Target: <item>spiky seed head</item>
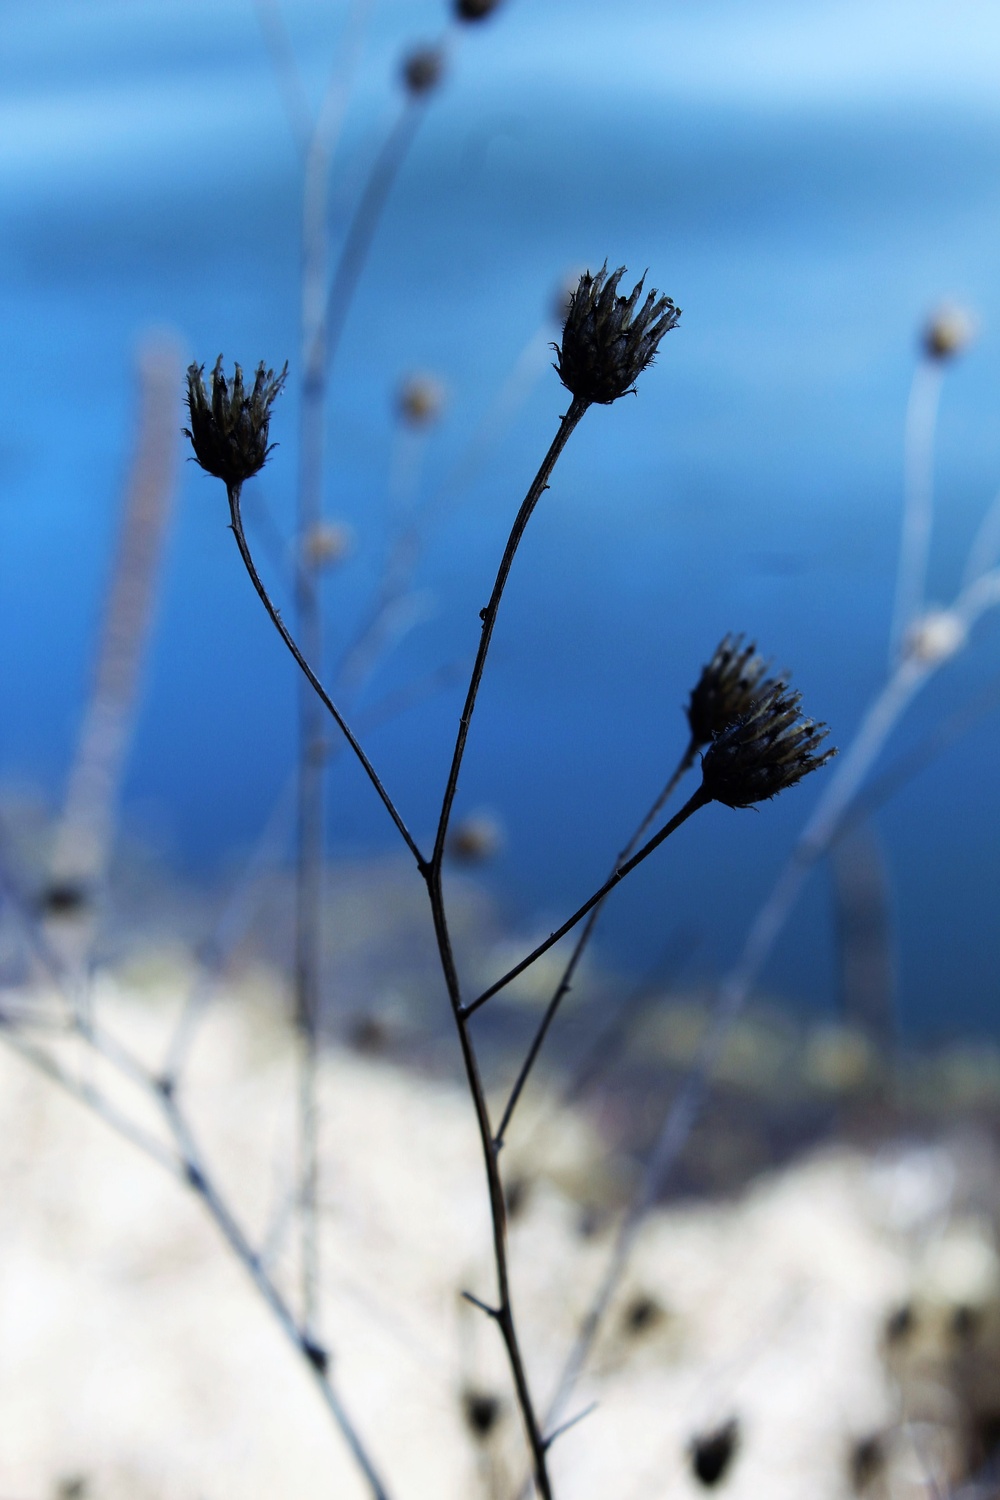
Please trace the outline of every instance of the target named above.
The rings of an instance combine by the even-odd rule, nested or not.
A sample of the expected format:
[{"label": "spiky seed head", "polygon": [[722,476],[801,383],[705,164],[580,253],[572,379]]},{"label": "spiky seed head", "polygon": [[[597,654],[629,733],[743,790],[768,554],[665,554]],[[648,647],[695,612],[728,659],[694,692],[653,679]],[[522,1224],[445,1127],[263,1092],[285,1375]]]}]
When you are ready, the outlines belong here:
[{"label": "spiky seed head", "polygon": [[440,48],[433,46],[419,46],[405,56],[402,67],[402,78],[407,91],[414,96],[421,96],[432,91],[441,83],[444,71],[444,56]]},{"label": "spiky seed head", "polygon": [[733,722],[717,733],[702,759],[703,789],[710,798],[733,808],[746,808],[776,795],[825,763],[837,752],[833,748],[819,753],[819,747],[828,734],[827,726],[800,715],[801,694],[789,690],[787,683],[778,681]]},{"label": "spiky seed head", "polygon": [[954,358],[964,352],[975,336],[976,328],[974,317],[965,309],[952,304],[944,304],[933,313],[923,331],[921,340],[924,353],[930,359],[943,362]]},{"label": "spiky seed head", "polygon": [[693,743],[699,747],[705,746],[735,719],[748,711],[754,701],[766,695],[776,683],[766,678],[768,663],[757,652],[755,644],[745,644],[741,634],[727,634],[720,643],[708,664],[703,668],[686,710]]},{"label": "spiky seed head", "polygon": [[470,22],[475,22],[487,19],[499,6],[502,0],[454,0],[454,13],[459,21]]},{"label": "spiky seed head", "polygon": [[249,393],[245,391],[242,368],[236,363],[231,383],[225,377],[221,353],[212,372],[210,397],[204,384],[204,365],[190,364],[187,373],[187,400],[191,426],[182,430],[192,443],[195,459],[206,472],[222,480],[229,486],[237,486],[260,471],[273,447],[268,442],[271,407],[287,378],[287,362],[278,375],[262,363],[258,366],[253,387]]},{"label": "spiky seed head", "polygon": [[585,272],[572,296],[555,365],[563,384],[579,399],[589,403],[609,404],[633,389],[640,374],[652,363],[663,335],[677,325],[681,312],[669,298],[652,289],[639,307],[645,279],[641,278],[628,298],[618,295],[618,286],[626,268],[620,267],[609,275],[606,262],[597,275]]},{"label": "spiky seed head", "polygon": [[442,383],[430,374],[419,372],[406,377],[399,388],[397,406],[400,418],[409,426],[422,427],[430,425],[441,416],[445,401],[445,391]]}]

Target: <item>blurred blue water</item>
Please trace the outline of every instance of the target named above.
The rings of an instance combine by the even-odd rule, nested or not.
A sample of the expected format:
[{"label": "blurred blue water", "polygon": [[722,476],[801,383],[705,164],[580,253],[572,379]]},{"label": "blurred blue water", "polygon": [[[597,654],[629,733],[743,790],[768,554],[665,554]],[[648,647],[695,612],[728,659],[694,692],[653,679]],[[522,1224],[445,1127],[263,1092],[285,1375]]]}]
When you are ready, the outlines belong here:
[{"label": "blurred blue water", "polygon": [[[682,702],[720,634],[742,628],[793,673],[808,706],[846,744],[883,672],[901,499],[901,430],[919,322],[945,294],[969,303],[981,321],[979,341],[948,377],[941,422],[932,597],[953,592],[974,526],[1000,480],[1000,285],[996,273],[1000,183],[1000,22],[987,4],[624,0],[512,0],[499,18],[466,36],[391,199],[335,368],[328,509],[356,527],[358,552],[328,586],[331,651],[356,621],[383,557],[393,389],[411,367],[439,370],[451,390],[447,419],[430,442],[423,485],[438,483],[541,319],[566,268],[605,259],[644,270],[684,307],[684,319],[634,398],[588,414],[537,513],[511,583],[462,781],[460,806],[496,808],[509,836],[491,880],[514,918],[544,925],[588,893],[683,747]],[[58,796],[78,722],[128,453],[135,336],[152,323],[179,328],[193,357],[292,360],[293,383],[274,420],[281,446],[260,486],[290,532],[295,480],[298,164],[249,1],[102,4],[10,3],[0,62],[0,307],[6,340],[0,466],[1,773],[31,777]],[[156,832],[182,867],[210,870],[254,838],[292,763],[294,674],[240,573],[217,486],[189,464],[125,804],[133,823]],[[981,723],[879,815],[895,892],[904,1021],[921,1031],[995,1028],[999,716]],[[641,970],[679,919],[701,927],[704,972],[726,964],[817,793],[809,784],[753,815],[711,808],[636,876],[604,923],[604,953],[622,969]],[[508,523],[566,401],[550,372],[487,471],[435,539],[419,577],[435,609],[381,670],[371,695],[471,650]],[[427,0],[378,6],[340,161],[341,213],[395,108],[394,62],[406,42],[438,34],[443,12]],[[429,832],[460,701],[457,688],[371,735],[370,747],[419,836]],[[835,993],[829,892],[820,873],[767,971],[768,986],[825,1005]],[[997,630],[988,624],[904,724],[897,745],[910,744],[1000,667]],[[361,778],[344,763],[333,778],[331,850],[391,847],[390,831]],[[311,89],[318,88],[344,9],[298,0],[287,11]]]}]

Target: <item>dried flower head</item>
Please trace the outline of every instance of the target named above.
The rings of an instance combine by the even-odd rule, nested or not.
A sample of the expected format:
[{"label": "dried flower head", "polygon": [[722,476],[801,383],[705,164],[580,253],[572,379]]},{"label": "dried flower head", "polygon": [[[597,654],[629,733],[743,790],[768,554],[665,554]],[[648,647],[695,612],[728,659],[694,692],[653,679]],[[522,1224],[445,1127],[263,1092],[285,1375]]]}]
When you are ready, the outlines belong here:
[{"label": "dried flower head", "polygon": [[408,53],[404,60],[402,68],[402,76],[405,87],[411,95],[420,96],[428,93],[438,86],[442,79],[444,71],[444,57],[440,48],[432,46],[421,46]]},{"label": "dried flower head", "polygon": [[433,376],[426,373],[414,373],[404,379],[399,389],[397,401],[399,415],[409,426],[420,427],[430,425],[440,417],[445,403],[445,391],[442,383]]},{"label": "dried flower head", "polygon": [[245,391],[241,367],[236,363],[231,385],[223,373],[223,360],[220,354],[213,371],[211,397],[207,393],[203,377],[204,365],[191,364],[187,370],[188,391],[187,398],[191,427],[182,430],[192,443],[195,458],[201,467],[230,486],[239,486],[262,468],[273,446],[268,444],[268,437],[271,406],[283,387],[287,374],[287,363],[279,374],[259,364],[251,393]]},{"label": "dried flower head", "polygon": [[626,268],[621,267],[609,275],[606,262],[597,275],[585,272],[572,296],[555,367],[563,383],[578,399],[591,403],[609,404],[632,389],[639,375],[652,363],[662,336],[677,325],[681,312],[670,299],[651,289],[641,307],[636,308],[646,279],[642,278],[628,297],[619,296],[617,288]]},{"label": "dried flower head", "polygon": [[454,11],[456,16],[460,21],[471,22],[481,21],[489,17],[499,6],[502,0],[454,0]]},{"label": "dried flower head", "polygon": [[817,754],[818,748],[829,732],[826,725],[802,717],[799,708],[801,694],[789,690],[786,682],[778,681],[740,716],[716,735],[702,759],[703,789],[710,798],[733,808],[743,808],[773,797],[825,763],[837,752],[832,749]]},{"label": "dried flower head", "polygon": [[503,844],[503,832],[498,822],[489,814],[481,813],[468,816],[455,827],[448,842],[448,851],[455,860],[464,864],[476,864],[488,861],[499,852]]},{"label": "dried flower head", "polygon": [[925,355],[935,361],[946,361],[964,352],[974,337],[976,330],[974,318],[966,309],[950,304],[944,304],[932,314],[922,333],[922,345]]},{"label": "dried flower head", "polygon": [[313,524],[305,533],[302,539],[302,555],[306,565],[316,570],[329,567],[343,560],[350,552],[353,538],[349,527],[332,521],[320,521]]},{"label": "dried flower head", "polygon": [[766,680],[767,662],[757,652],[755,644],[744,645],[743,635],[727,634],[717,648],[711,660],[703,669],[686,710],[694,746],[706,746],[735,719],[748,712],[754,701],[766,695],[776,683]]}]

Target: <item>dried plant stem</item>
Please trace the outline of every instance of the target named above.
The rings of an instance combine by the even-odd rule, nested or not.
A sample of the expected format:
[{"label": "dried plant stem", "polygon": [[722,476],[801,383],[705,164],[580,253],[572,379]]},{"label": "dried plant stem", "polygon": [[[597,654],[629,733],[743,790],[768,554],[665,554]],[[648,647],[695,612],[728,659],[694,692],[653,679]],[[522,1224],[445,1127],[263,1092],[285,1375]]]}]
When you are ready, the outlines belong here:
[{"label": "dried plant stem", "polygon": [[460,723],[442,804],[430,868],[440,876],[451,815],[469,730],[504,589],[519,545],[532,513],[545,490],[554,467],[568,440],[587,408],[587,403],[575,398],[561,420],[559,429],[520,507],[506,545],[489,602],[482,612],[481,636]]},{"label": "dried plant stem", "polygon": [[923,608],[933,514],[933,469],[935,434],[943,380],[943,366],[940,360],[925,356],[918,363],[914,371],[906,418],[904,468],[904,512],[896,590],[890,634],[890,671],[904,643],[907,631]]},{"label": "dried plant stem", "polygon": [[559,927],[517,964],[463,1009],[463,1016],[469,1017],[497,993],[522,973],[572,929],[595,907],[633,870],[647,858],[695,812],[712,800],[700,786],[680,811],[628,860],[618,866],[610,878]]},{"label": "dried plant stem", "polygon": [[[534,1036],[511,1091],[496,1131],[495,1144],[497,1150],[502,1148],[507,1129],[527,1081],[560,1005],[571,987],[576,970],[592,936],[604,904],[603,899],[593,907],[574,946],[561,977]],[[683,777],[692,766],[698,749],[697,743],[693,738],[673,773],[617,857],[612,867],[612,875],[632,855],[643,835],[656,819]]]},{"label": "dried plant stem", "polygon": [[245,1267],[285,1335],[309,1365],[321,1394],[357,1464],[364,1476],[375,1500],[388,1500],[388,1493],[357,1431],[328,1375],[326,1353],[312,1342],[307,1328],[298,1324],[290,1308],[265,1270],[260,1258],[226,1202],[204,1169],[190,1129],[171,1091],[163,1095],[164,1109],[183,1159],[185,1177],[190,1187],[201,1199],[235,1256]]},{"label": "dried plant stem", "polygon": [[412,145],[426,108],[427,97],[407,96],[396,120],[383,143],[371,168],[359,201],[351,219],[327,295],[325,315],[326,363],[331,363],[336,354],[358,282],[362,273],[389,193]]},{"label": "dried plant stem", "polygon": [[519,545],[531,515],[570,436],[585,412],[587,404],[574,398],[517,514],[500,564],[489,602],[482,612],[482,632],[461,718],[442,804],[432,859],[421,867],[427,886],[439,955],[458,1034],[461,1053],[476,1116],[488,1186],[497,1287],[497,1305],[485,1308],[498,1326],[506,1350],[532,1460],[537,1490],[543,1500],[551,1500],[552,1491],[547,1467],[546,1446],[531,1395],[515,1325],[509,1282],[504,1194],[485,1091],[462,1000],[460,983],[451,943],[443,891],[443,862],[449,822],[470,726],[503,593]]},{"label": "dried plant stem", "polygon": [[356,737],[319,680],[294,639],[271,600],[258,574],[244,533],[240,512],[240,486],[230,486],[228,490],[232,528],[242,560],[254,587],[268,615],[289,651],[321,701],[342,732],[407,847],[422,870],[426,867],[426,862],[382,782]]}]

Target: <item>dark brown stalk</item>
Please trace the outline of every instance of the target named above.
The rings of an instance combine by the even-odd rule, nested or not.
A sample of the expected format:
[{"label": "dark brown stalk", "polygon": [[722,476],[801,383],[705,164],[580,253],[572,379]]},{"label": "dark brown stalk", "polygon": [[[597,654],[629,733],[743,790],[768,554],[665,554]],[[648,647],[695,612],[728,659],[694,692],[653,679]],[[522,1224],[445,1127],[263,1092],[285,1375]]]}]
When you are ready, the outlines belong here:
[{"label": "dark brown stalk", "polygon": [[612,875],[584,904],[544,941],[478,997],[463,1008],[463,1018],[468,1018],[497,993],[529,967],[543,954],[563,937],[613,890],[615,886],[652,853],[696,811],[707,804],[711,799],[703,787],[699,787],[682,809],[634,855],[618,867]]},{"label": "dark brown stalk", "polygon": [[426,861],[362,747],[299,648],[269,596],[258,574],[244,533],[240,511],[240,485],[227,486],[231,518],[231,525],[242,560],[254,587],[267,613],[285,644],[313,689],[335,721],[364,770],[397,829],[421,870],[426,870]]},{"label": "dark brown stalk", "polygon": [[442,869],[449,822],[470,725],[503,592],[520,542],[531,515],[545,489],[560,454],[588,404],[574,398],[518,512],[500,564],[489,603],[482,613],[482,633],[461,718],[441,810],[431,863],[421,867],[428,889],[436,939],[480,1136],[489,1194],[498,1298],[497,1305],[486,1309],[499,1328],[505,1346],[532,1460],[537,1490],[543,1500],[551,1500],[552,1493],[547,1464],[547,1447],[532,1400],[515,1325],[509,1282],[504,1195],[485,1092],[461,997],[461,990],[449,933],[443,892]]},{"label": "dark brown stalk", "polygon": [[[600,901],[591,910],[536,1032],[512,1089],[496,1132],[495,1145],[498,1151],[502,1148],[506,1132],[523,1090],[560,1005],[571,987],[576,970],[597,924],[604,902]],[[614,861],[612,875],[622,863],[630,857],[645,832],[655,820],[694,761],[698,745],[693,739],[666,784]]]},{"label": "dark brown stalk", "polygon": [[489,602],[482,612],[482,628],[479,646],[461,719],[441,810],[430,868],[439,874],[443,859],[449,823],[469,730],[504,589],[519,545],[533,510],[547,487],[553,469],[568,440],[587,408],[587,402],[574,398],[518,512],[503,555]]}]

